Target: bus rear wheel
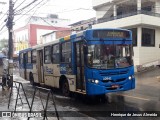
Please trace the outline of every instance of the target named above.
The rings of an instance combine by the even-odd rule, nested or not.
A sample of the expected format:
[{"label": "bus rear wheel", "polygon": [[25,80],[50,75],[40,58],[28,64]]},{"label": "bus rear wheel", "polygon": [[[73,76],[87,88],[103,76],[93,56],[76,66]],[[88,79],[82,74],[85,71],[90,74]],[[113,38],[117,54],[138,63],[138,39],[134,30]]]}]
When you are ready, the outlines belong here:
[{"label": "bus rear wheel", "polygon": [[69,84],[68,83],[66,79],[63,84],[62,82],[62,89],[61,87],[62,91],[62,94],[67,97],[70,96]]},{"label": "bus rear wheel", "polygon": [[30,78],[29,76],[30,80],[30,83],[33,87],[34,85],[34,78],[32,73],[30,73]]}]

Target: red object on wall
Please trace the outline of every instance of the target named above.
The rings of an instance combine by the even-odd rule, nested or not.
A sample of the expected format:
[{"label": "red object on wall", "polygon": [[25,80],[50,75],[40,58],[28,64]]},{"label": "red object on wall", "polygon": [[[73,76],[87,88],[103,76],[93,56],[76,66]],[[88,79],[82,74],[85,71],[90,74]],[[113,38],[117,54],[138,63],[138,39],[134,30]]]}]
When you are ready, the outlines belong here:
[{"label": "red object on wall", "polygon": [[[17,33],[23,30],[28,29],[28,38],[29,44],[30,46],[34,46],[37,45],[37,29],[48,30],[64,31],[66,30],[68,32],[69,29],[70,31],[70,28],[60,27],[48,26],[42,25],[31,24],[27,25],[16,30],[14,30],[14,38],[17,38],[15,36],[17,35],[15,34],[19,34]],[[17,40],[14,39],[15,44]]]}]

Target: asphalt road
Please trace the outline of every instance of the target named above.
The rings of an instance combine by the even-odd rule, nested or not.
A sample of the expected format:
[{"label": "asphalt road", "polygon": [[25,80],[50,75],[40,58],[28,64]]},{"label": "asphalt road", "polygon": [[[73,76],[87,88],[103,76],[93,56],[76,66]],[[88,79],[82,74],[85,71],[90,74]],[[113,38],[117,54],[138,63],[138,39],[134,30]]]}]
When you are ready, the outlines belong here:
[{"label": "asphalt road", "polygon": [[[148,113],[150,112],[154,113],[152,115],[157,112],[160,114],[160,78],[156,78],[160,75],[160,69],[158,68],[153,70],[137,74],[136,75],[136,89],[130,91],[113,93],[106,94],[106,98],[104,102],[100,99],[87,99],[84,97],[80,95],[75,95],[71,97],[66,97],[62,96],[60,92],[57,90],[53,90],[53,91],[58,112],[61,119],[69,119],[67,120],[74,119],[84,119],[89,120],[87,119],[109,120],[135,120],[133,119],[140,120],[159,120],[160,118],[156,117],[121,117],[118,115],[119,117],[115,117],[117,113],[117,112],[121,111],[121,114],[124,111],[132,114],[138,112],[139,116],[140,115],[144,113]],[[41,91],[39,97],[39,94],[37,91],[36,95],[33,110],[43,110],[43,107],[42,102],[45,106],[45,100],[47,97],[47,95],[45,91]],[[32,86],[27,82],[23,81],[20,77],[16,76],[14,78],[19,81],[23,82],[23,85],[29,101],[31,103],[32,98],[34,90]],[[52,100],[50,97],[48,108],[48,110],[54,111],[54,107],[51,101]],[[23,105],[26,107],[17,107],[18,110],[28,110],[27,105]],[[2,98],[2,95],[1,97],[2,101],[6,104],[7,101],[4,98],[4,93]],[[21,92],[21,96],[23,96],[23,102],[24,100],[25,102],[24,97],[22,90],[20,90]],[[16,90],[13,91],[15,91],[12,97],[16,97]],[[14,104],[12,100],[11,105],[14,110]],[[40,97],[43,98],[41,103]],[[112,117],[108,117],[108,116],[112,114]],[[0,105],[3,108],[4,105]],[[20,104],[20,99],[19,102]]]}]

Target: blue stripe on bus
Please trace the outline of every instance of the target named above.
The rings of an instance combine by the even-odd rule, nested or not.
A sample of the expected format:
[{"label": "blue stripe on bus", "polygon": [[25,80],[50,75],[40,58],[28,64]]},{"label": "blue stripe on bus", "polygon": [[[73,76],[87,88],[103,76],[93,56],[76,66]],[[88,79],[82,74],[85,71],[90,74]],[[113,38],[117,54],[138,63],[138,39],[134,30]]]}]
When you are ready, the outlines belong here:
[{"label": "blue stripe on bus", "polygon": [[[33,64],[29,63],[26,64],[26,69],[33,69]],[[19,66],[21,70],[23,68],[24,69],[25,68],[24,64],[20,64]]]},{"label": "blue stripe on bus", "polygon": [[32,50],[32,48],[27,48],[27,49],[19,51],[19,53],[24,53]]}]

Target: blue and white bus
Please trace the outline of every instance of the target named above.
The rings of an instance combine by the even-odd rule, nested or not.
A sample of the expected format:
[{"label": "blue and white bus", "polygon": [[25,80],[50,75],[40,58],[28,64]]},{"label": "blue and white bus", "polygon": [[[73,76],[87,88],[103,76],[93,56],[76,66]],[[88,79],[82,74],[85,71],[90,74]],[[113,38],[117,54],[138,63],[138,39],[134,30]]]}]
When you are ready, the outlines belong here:
[{"label": "blue and white bus", "polygon": [[70,92],[75,92],[88,95],[102,95],[111,92],[123,91],[130,90],[135,88],[135,82],[134,71],[133,58],[132,35],[131,31],[123,29],[90,29],[85,31],[56,40],[42,45],[38,45],[31,48],[26,49],[19,52],[20,75],[24,78],[30,81],[32,84],[37,83],[57,88],[60,88],[65,96],[69,95]]}]

